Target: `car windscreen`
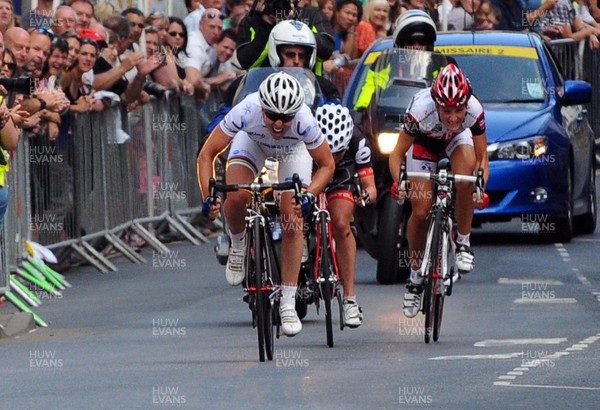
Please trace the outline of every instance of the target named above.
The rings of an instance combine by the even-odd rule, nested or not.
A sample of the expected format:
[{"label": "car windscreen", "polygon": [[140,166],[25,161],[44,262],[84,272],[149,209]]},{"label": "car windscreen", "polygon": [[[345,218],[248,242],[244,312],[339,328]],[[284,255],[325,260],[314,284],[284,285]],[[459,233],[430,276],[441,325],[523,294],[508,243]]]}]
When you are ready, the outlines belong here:
[{"label": "car windscreen", "polygon": [[444,46],[435,49],[449,54],[456,59],[458,65],[465,73],[470,81],[475,95],[484,103],[541,103],[546,101],[551,89],[551,85],[544,74],[536,50],[529,47],[515,47],[493,46],[464,47],[463,49],[474,53],[451,53],[462,48],[453,46]]},{"label": "car windscreen", "polygon": [[[381,52],[372,52],[366,57],[358,75],[357,81],[350,100],[351,107],[358,108],[366,108],[374,97],[375,104],[397,107],[406,107],[411,98],[419,89],[429,86],[441,68],[447,64],[447,60],[444,55],[420,50],[398,49],[386,49]],[[416,82],[410,85],[411,80]]]}]

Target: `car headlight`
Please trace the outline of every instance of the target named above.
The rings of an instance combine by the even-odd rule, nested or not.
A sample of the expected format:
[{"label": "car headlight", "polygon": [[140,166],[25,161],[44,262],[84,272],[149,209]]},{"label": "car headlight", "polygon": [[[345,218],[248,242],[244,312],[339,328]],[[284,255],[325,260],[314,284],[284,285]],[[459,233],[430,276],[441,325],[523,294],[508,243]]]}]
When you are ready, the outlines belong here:
[{"label": "car headlight", "polygon": [[548,149],[546,136],[537,136],[528,138],[504,143],[494,143],[489,145],[487,149],[489,160],[515,159],[524,160],[536,158],[546,154]]},{"label": "car headlight", "polygon": [[383,132],[378,134],[377,139],[379,150],[382,154],[390,154],[393,150],[397,143],[399,137],[399,133],[395,132]]}]

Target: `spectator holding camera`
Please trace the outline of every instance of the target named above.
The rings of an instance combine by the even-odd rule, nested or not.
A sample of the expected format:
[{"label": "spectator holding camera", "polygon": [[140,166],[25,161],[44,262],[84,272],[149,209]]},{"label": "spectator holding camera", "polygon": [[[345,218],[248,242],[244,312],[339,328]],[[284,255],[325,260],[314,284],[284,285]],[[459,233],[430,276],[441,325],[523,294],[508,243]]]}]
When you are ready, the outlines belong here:
[{"label": "spectator holding camera", "polygon": [[[289,0],[258,0],[255,9],[250,11],[240,24],[238,30],[238,46],[235,57],[241,69],[247,70],[252,67],[269,65],[266,52],[269,35],[275,24],[283,20],[295,19],[308,25],[315,34],[317,45],[317,61],[313,70],[318,75],[323,74],[323,62],[330,58],[335,48],[334,33],[330,20],[318,7],[299,7],[298,10],[294,10]],[[360,7],[360,2],[356,1]]]}]

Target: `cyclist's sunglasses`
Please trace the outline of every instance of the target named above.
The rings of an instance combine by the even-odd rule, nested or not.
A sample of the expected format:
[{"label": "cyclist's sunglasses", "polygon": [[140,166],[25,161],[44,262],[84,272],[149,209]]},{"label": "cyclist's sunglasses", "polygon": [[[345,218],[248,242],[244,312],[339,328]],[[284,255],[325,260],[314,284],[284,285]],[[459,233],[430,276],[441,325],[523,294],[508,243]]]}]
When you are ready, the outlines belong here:
[{"label": "cyclist's sunglasses", "polygon": [[213,12],[208,12],[207,15],[208,19],[214,19],[218,17],[219,19],[223,20],[225,19],[225,15],[224,14],[220,14]]},{"label": "cyclist's sunglasses", "polygon": [[263,110],[268,119],[274,122],[280,120],[285,123],[290,122],[294,119],[295,115],[288,115],[279,113],[275,113],[267,110]]}]

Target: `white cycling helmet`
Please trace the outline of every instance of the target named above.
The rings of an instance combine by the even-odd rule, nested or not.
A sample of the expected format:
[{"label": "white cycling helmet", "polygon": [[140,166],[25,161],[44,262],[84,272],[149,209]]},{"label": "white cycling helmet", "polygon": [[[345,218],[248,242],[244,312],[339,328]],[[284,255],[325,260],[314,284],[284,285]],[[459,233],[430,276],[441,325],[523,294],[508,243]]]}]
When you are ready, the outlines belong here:
[{"label": "white cycling helmet", "polygon": [[280,58],[280,46],[287,45],[301,46],[306,48],[309,53],[308,64],[308,68],[312,70],[316,61],[316,40],[314,34],[307,25],[299,21],[293,20],[284,20],[276,25],[271,31],[267,44],[269,61],[272,67],[277,67],[281,66],[282,62]]},{"label": "white cycling helmet", "polygon": [[317,108],[316,113],[316,118],[322,133],[329,145],[332,153],[334,154],[347,149],[353,134],[353,130],[354,124],[348,108],[337,104],[327,104]]},{"label": "white cycling helmet", "polygon": [[292,76],[284,72],[278,72],[270,75],[262,82],[259,88],[259,99],[262,107],[266,110],[275,113],[286,115],[295,115],[301,108],[305,99],[305,95],[298,80]]},{"label": "white cycling helmet", "polygon": [[437,32],[435,24],[432,18],[425,11],[417,9],[413,9],[407,11],[397,18],[394,31],[392,38],[396,47],[403,48],[412,41],[419,41],[427,45],[427,50],[432,51],[437,37]]}]

